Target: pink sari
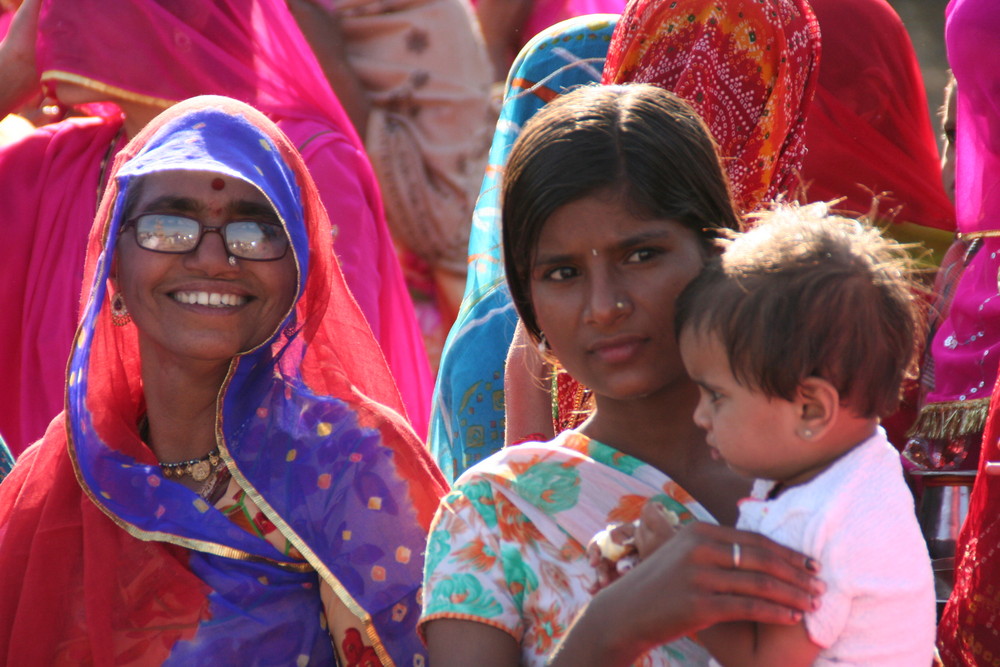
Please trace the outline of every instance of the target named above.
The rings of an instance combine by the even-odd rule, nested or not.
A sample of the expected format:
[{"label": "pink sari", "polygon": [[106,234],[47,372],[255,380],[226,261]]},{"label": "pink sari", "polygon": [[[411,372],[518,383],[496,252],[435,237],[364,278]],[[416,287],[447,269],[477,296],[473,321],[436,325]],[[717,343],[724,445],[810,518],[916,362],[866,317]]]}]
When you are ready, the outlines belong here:
[{"label": "pink sari", "polygon": [[[117,4],[112,20],[100,0],[44,0],[39,24],[38,65],[45,83],[71,82],[108,96],[163,108],[197,94],[224,94],[254,105],[271,117],[302,151],[335,227],[334,244],[348,283],[384,352],[417,433],[425,436],[432,379],[420,335],[385,220],[378,186],[360,141],[282,0],[189,0],[183,3],[134,0]],[[0,297],[7,354],[0,357],[0,372],[7,381],[0,393],[0,430],[16,454],[43,433],[47,422],[61,410],[66,361],[77,319],[85,235],[95,213],[103,163],[124,145],[120,114],[113,104],[98,105],[99,120],[71,121],[40,130],[27,140],[0,151],[4,215],[19,232],[5,265]]]}]

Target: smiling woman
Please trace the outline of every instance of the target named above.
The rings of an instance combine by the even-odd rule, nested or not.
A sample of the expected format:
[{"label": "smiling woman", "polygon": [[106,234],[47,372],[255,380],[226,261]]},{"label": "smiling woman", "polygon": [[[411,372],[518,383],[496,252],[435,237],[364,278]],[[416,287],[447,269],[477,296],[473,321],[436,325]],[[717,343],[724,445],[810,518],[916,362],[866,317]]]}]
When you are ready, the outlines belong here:
[{"label": "smiling woman", "polygon": [[[289,313],[298,282],[294,256],[287,253],[288,238],[263,193],[247,181],[203,171],[162,171],[143,176],[137,185],[142,191],[133,208],[126,210],[127,222],[119,238],[117,276],[120,293],[139,331],[144,366],[181,363],[183,359],[217,360],[223,372],[234,355],[252,349],[268,338]],[[265,226],[274,230],[272,243],[244,248],[239,242],[241,231],[235,227],[256,229],[261,237]],[[247,211],[256,215],[260,221],[245,221]],[[192,215],[198,220],[166,213]]]},{"label": "smiling woman", "polygon": [[371,664],[419,664],[426,658],[415,632],[425,531],[445,483],[402,415],[402,403],[377,342],[344,281],[329,242],[331,228],[318,193],[299,153],[273,123],[247,105],[222,97],[200,97],[178,104],[151,122],[120,154],[89,239],[85,283],[89,285],[66,384],[67,407],[39,443],[26,450],[0,489],[0,568],[6,574],[0,602],[0,662],[7,664],[199,664],[222,655],[235,664],[346,664],[363,657]]}]

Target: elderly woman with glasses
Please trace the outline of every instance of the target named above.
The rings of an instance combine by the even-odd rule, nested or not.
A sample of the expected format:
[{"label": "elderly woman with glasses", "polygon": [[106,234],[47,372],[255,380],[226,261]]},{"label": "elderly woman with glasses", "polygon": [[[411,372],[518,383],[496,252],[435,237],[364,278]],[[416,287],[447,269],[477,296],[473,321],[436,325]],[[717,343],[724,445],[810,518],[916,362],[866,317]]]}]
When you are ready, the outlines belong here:
[{"label": "elderly woman with glasses", "polygon": [[118,156],[89,239],[84,280],[87,290],[66,381],[66,408],[38,443],[26,450],[0,488],[0,618],[0,662],[7,664],[202,664],[221,655],[231,664],[424,664],[424,650],[416,634],[425,533],[445,484],[403,415],[402,403],[377,342],[347,287],[330,245],[330,223],[301,155],[271,121],[247,105],[222,97],[201,97],[176,105],[152,121]]}]

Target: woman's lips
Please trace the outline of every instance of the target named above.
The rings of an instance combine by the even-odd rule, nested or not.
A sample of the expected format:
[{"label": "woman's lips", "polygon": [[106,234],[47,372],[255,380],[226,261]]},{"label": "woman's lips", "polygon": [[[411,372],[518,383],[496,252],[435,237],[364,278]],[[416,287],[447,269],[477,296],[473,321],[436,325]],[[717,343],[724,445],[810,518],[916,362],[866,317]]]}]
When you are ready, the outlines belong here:
[{"label": "woman's lips", "polygon": [[646,340],[643,336],[628,335],[603,339],[591,344],[588,351],[605,363],[622,363],[630,360],[636,356]]}]

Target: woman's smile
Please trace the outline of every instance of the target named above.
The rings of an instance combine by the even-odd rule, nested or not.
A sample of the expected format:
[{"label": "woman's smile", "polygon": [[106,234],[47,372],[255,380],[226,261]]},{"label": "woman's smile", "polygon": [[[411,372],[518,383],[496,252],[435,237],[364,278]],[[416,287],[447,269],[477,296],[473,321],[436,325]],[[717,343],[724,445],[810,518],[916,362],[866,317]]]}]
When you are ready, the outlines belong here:
[{"label": "woman's smile", "polygon": [[178,291],[170,294],[171,298],[183,304],[205,306],[216,309],[234,308],[245,305],[249,299],[245,296],[223,292],[193,291]]}]

